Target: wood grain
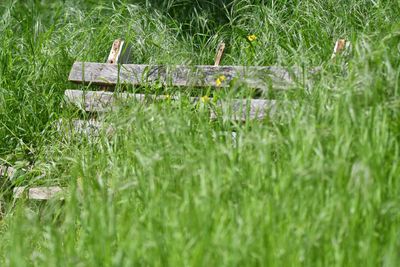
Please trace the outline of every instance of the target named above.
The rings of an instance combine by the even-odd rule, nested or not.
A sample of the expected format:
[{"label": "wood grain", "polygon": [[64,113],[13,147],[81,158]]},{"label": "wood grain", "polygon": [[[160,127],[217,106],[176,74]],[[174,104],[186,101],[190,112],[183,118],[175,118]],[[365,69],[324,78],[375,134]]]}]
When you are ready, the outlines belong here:
[{"label": "wood grain", "polygon": [[349,50],[351,46],[350,42],[345,39],[340,39],[336,41],[333,52],[331,58],[331,59],[335,59],[336,57],[337,56],[343,53],[347,50]]},{"label": "wood grain", "polygon": [[1,165],[0,166],[0,177],[1,177],[5,176],[9,178],[13,178],[13,177],[16,172],[17,171],[13,168],[9,166]]},{"label": "wood grain", "polygon": [[69,120],[61,119],[55,122],[55,126],[58,132],[65,134],[65,136],[72,136],[76,134],[95,137],[99,136],[103,132],[107,135],[111,135],[116,129],[110,125],[105,124],[94,119],[84,120],[74,119],[76,120]]},{"label": "wood grain", "polygon": [[[69,76],[69,80],[77,83],[85,83],[103,85],[127,84],[131,85],[160,84],[169,86],[190,87],[220,87],[239,86],[244,85],[248,87],[266,90],[270,88],[279,89],[283,89],[296,82],[296,77],[300,77],[298,69],[291,72],[283,68],[274,66],[268,67],[221,66],[158,66],[135,64],[125,64],[117,65],[105,63],[75,62],[72,68]],[[217,81],[219,77],[223,77],[223,81],[220,85]]]},{"label": "wood grain", "polygon": [[124,45],[124,41],[120,39],[118,39],[114,41],[109,54],[108,58],[106,62],[110,64],[115,64],[119,63],[119,59]]},{"label": "wood grain", "polygon": [[14,195],[14,198],[25,198],[33,200],[48,200],[57,197],[57,196],[61,199],[63,199],[62,194],[64,190],[63,188],[56,186],[52,186],[50,187],[35,187],[31,188],[19,187],[15,187],[13,191]]},{"label": "wood grain", "polygon": [[218,46],[216,57],[214,62],[214,66],[219,66],[224,52],[225,47],[225,43],[224,42],[220,42]]},{"label": "wood grain", "polygon": [[[179,100],[179,97],[175,96],[134,94],[124,93],[116,93],[101,91],[89,91],[85,92],[78,90],[66,90],[65,95],[66,101],[71,103],[83,110],[89,112],[102,112],[109,111],[115,108],[119,102],[134,101],[139,102],[142,104],[148,104],[155,101],[168,99],[171,100]],[[216,119],[221,116],[225,117],[230,115],[230,119],[242,121],[248,119],[263,119],[272,116],[276,113],[278,106],[278,102],[274,100],[251,99],[251,100],[242,99],[224,100],[220,100],[216,102],[211,98],[206,101],[211,111],[210,115],[212,119]],[[193,104],[201,103],[205,102],[201,98],[195,97],[191,97],[190,100]]]}]

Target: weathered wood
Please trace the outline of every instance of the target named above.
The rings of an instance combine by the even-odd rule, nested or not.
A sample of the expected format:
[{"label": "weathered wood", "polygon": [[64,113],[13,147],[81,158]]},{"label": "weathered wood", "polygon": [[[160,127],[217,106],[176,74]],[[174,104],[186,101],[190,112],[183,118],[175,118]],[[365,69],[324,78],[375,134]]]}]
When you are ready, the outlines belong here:
[{"label": "weathered wood", "polygon": [[[116,93],[100,91],[89,91],[85,92],[78,90],[65,90],[65,100],[77,106],[84,111],[93,112],[102,112],[112,110],[118,102],[137,101],[143,104],[150,103],[159,100],[179,100],[179,97],[175,96],[158,95],[160,96],[151,95],[122,93]],[[251,100],[242,99],[226,100],[220,100],[216,102],[211,98],[207,99],[207,101],[211,110],[211,118],[214,119],[227,114],[231,115],[233,120],[260,119],[274,115],[277,109],[278,102],[274,100],[251,99]],[[191,97],[190,100],[194,105],[205,100],[197,97]]]},{"label": "weathered wood", "polygon": [[64,190],[63,188],[56,186],[52,186],[50,187],[33,187],[35,188],[18,187],[14,188],[14,198],[25,198],[33,200],[48,200],[53,198],[58,197],[61,199],[63,199],[62,195]]},{"label": "weathered wood", "polygon": [[117,64],[119,61],[120,55],[121,55],[124,44],[124,41],[120,39],[118,39],[114,41],[112,46],[107,60],[106,63],[113,64]]},{"label": "weathered wood", "polygon": [[274,100],[253,99],[249,100],[243,99],[236,99],[234,100],[219,101],[217,104],[217,108],[212,110],[210,117],[212,119],[217,119],[220,117],[227,120],[244,121],[248,120],[248,119],[252,120],[256,119],[261,120],[267,117],[274,117],[277,112],[278,106],[278,101]]},{"label": "weathered wood", "polygon": [[224,52],[225,47],[225,43],[224,42],[220,42],[218,47],[216,56],[214,66],[219,66]]},{"label": "weathered wood", "polygon": [[57,131],[68,135],[81,134],[88,136],[98,136],[103,130],[107,135],[111,134],[116,130],[111,126],[107,126],[100,122],[93,119],[87,120],[78,120],[80,119],[68,120],[61,119],[55,123],[55,128],[56,126]]},{"label": "weathered wood", "polygon": [[219,141],[223,138],[229,140],[229,139],[231,140],[233,144],[237,145],[238,143],[238,139],[237,132],[232,131],[220,131],[218,132],[213,132],[212,136],[215,141]]},{"label": "weathered wood", "polygon": [[[118,64],[119,62],[120,55],[121,55],[124,44],[124,41],[120,39],[118,39],[113,42],[107,61],[106,62],[106,63],[113,64]],[[101,90],[111,90],[113,89],[108,86],[103,86],[102,85]]]},{"label": "weathered wood", "polygon": [[339,39],[335,44],[333,52],[331,58],[332,59],[337,58],[335,57],[341,54],[346,51],[350,50],[351,43],[348,41],[344,39]]},{"label": "weathered wood", "polygon": [[266,67],[224,66],[158,66],[135,64],[126,64],[118,65],[103,63],[79,62],[75,62],[71,70],[69,77],[70,81],[78,83],[86,83],[102,85],[130,84],[131,85],[159,84],[171,86],[212,87],[228,87],[233,84],[240,85],[245,85],[252,88],[263,89],[265,90],[270,88],[281,89],[285,88],[296,81],[296,77],[300,77],[298,69],[291,72],[283,68],[274,66]]},{"label": "weathered wood", "polygon": [[[111,137],[115,132],[115,124],[110,124],[104,125],[104,123],[99,121],[95,121],[93,118],[89,121],[79,120],[72,120],[69,124],[73,125],[73,130],[78,133],[89,136],[98,136],[102,129],[107,129],[106,134]],[[214,132],[212,136],[215,141],[219,140],[220,138],[224,138],[231,139],[234,144],[238,144],[237,132],[231,131],[233,132],[227,131],[222,131],[218,132]],[[59,121],[58,124],[65,124],[65,121]]]},{"label": "weathered wood", "polygon": [[[107,111],[114,108],[117,103],[122,101],[126,101],[126,99],[135,100],[141,102],[145,102],[147,96],[144,94],[140,94],[116,93],[101,91],[88,91],[86,92],[78,90],[65,90],[65,98],[68,102],[72,103],[76,106],[82,110],[89,112],[102,112]],[[163,96],[159,96],[152,100],[162,99]]]},{"label": "weathered wood", "polygon": [[16,172],[17,171],[13,168],[9,166],[0,165],[0,177],[1,177],[5,176],[9,178],[13,178],[13,177]]}]

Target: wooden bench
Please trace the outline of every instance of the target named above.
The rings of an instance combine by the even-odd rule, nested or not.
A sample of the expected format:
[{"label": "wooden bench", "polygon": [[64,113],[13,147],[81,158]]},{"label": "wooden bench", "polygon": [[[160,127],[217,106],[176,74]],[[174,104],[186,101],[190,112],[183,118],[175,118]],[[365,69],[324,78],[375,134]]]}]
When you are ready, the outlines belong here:
[{"label": "wooden bench", "polygon": [[[230,88],[253,89],[264,91],[272,89],[282,90],[297,83],[302,72],[297,69],[290,70],[281,67],[271,66],[267,67],[261,66],[218,66],[221,58],[221,49],[218,49],[218,54],[214,65],[185,66],[181,65],[170,66],[162,65],[125,64],[128,57],[124,55],[123,41],[117,39],[113,45],[107,63],[81,62],[74,62],[69,77],[70,82],[82,84],[97,85],[105,87],[114,87],[119,84],[130,86],[147,86],[158,85],[166,87],[175,87],[181,92],[193,91],[199,88],[208,88],[212,90],[217,90]],[[146,104],[160,100],[179,100],[180,95],[152,95],[125,93],[114,93],[102,90],[98,91],[66,90],[65,97],[67,101],[89,112],[103,112],[113,108],[116,102],[125,101],[134,101]],[[276,113],[278,102],[274,100],[260,99],[234,99],[214,101],[212,97],[207,97],[207,102],[212,103],[210,116],[214,119],[221,115],[220,113],[231,113],[233,120],[262,119]],[[188,96],[189,100],[194,103],[205,100],[201,96],[195,97]]]},{"label": "wooden bench", "polygon": [[[192,66],[158,66],[138,64],[127,64],[129,59],[129,47],[124,47],[124,40],[115,40],[106,63],[74,62],[69,77],[69,81],[76,83],[102,86],[101,89],[108,89],[119,84],[124,84],[132,86],[149,85],[158,84],[166,87],[173,86],[181,89],[207,87],[215,90],[232,87],[251,88],[261,90],[267,90],[272,89],[281,90],[302,82],[298,77],[303,77],[303,73],[298,69],[286,69],[281,67],[231,66],[219,66],[223,52],[224,44],[220,44],[214,65]],[[115,93],[108,90],[93,91],[71,90],[65,90],[65,97],[67,101],[77,106],[82,110],[89,112],[104,112],[112,109],[118,101],[134,101],[145,104],[151,103],[155,101],[172,100],[179,100],[181,96],[136,94],[126,93]],[[273,115],[281,108],[286,108],[288,103],[282,103],[275,100],[259,99],[235,99],[214,101],[208,97],[209,102],[213,103],[216,108],[210,114],[212,119],[225,115],[218,113],[226,111],[234,115],[228,118],[236,120],[261,119]],[[53,198],[64,199],[65,189],[56,186],[48,187],[14,187],[14,197],[41,200]],[[71,123],[81,133],[91,133],[95,129],[101,127],[99,123],[93,120],[87,121],[76,120]],[[343,39],[339,39],[336,43],[332,56],[332,60],[344,51],[350,49],[350,43]],[[0,176],[8,174],[9,177],[13,176],[15,171],[11,169],[0,168]],[[199,96],[193,97],[188,96],[190,102],[196,103],[205,99]],[[236,139],[236,134],[232,132],[232,138]]]}]

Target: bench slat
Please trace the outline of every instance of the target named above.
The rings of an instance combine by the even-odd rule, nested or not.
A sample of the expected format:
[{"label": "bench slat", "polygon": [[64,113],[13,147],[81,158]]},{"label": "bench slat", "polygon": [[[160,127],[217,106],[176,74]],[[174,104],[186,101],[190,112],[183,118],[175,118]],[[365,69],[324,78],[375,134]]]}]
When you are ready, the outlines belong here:
[{"label": "bench slat", "polygon": [[0,165],[0,178],[4,176],[7,176],[9,178],[13,178],[13,177],[16,172],[17,171],[13,168],[8,166],[2,165]]},{"label": "bench slat", "polygon": [[75,62],[71,70],[69,77],[70,81],[78,83],[89,83],[101,85],[115,85],[119,83],[125,84],[136,85],[153,84],[158,82],[164,85],[177,86],[208,87],[228,87],[232,81],[253,88],[262,89],[274,88],[275,89],[282,89],[294,83],[299,71],[290,72],[286,69],[274,66],[266,67],[258,67],[254,66],[250,67],[240,66],[158,66],[135,64],[124,64],[118,65],[105,63]]},{"label": "bench slat", "polygon": [[38,200],[48,200],[57,196],[59,196],[61,200],[62,198],[63,188],[56,186],[52,186],[48,187],[35,187],[31,188],[19,187],[15,187],[13,191],[14,193],[14,198],[22,198],[26,197],[27,199]]},{"label": "bench slat", "polygon": [[99,136],[104,128],[106,134],[112,134],[115,129],[110,125],[106,127],[103,123],[99,122],[94,119],[84,120],[72,120],[72,121],[61,119],[53,123],[58,132],[66,133],[66,136],[71,136],[74,134],[83,134],[89,136]]},{"label": "bench slat", "polygon": [[[180,98],[176,96],[168,97],[170,96],[160,95],[157,96],[153,95],[136,94],[126,93],[117,93],[102,91],[94,91],[66,90],[65,93],[65,97],[67,101],[75,105],[88,112],[103,112],[114,108],[118,102],[131,100],[140,102],[145,104],[164,99],[178,100]],[[215,119],[222,115],[222,116],[231,115],[231,119],[236,120],[243,121],[247,119],[261,119],[272,116],[276,113],[278,102],[274,100],[250,99],[252,100],[241,99],[218,101],[215,104],[212,98],[209,98],[210,107],[214,108],[211,113],[211,118]],[[191,97],[190,100],[193,104],[200,103],[201,99],[197,97]]]}]

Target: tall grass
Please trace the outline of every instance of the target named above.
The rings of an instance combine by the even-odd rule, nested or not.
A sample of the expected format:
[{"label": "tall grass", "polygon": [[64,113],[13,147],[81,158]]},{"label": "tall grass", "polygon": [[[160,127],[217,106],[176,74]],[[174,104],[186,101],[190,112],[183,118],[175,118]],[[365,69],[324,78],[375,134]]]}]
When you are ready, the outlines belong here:
[{"label": "tall grass", "polygon": [[[2,266],[166,266],[243,266],[399,266],[400,184],[400,102],[399,98],[400,66],[400,1],[259,1],[241,0],[192,3],[188,1],[123,1],[114,3],[89,1],[30,1],[6,1],[0,4],[0,152],[2,161],[17,168],[19,174],[3,188],[2,201],[4,214],[0,222],[0,261]],[[254,121],[239,124],[218,120],[211,123],[205,110],[194,108],[183,101],[175,103],[157,103],[147,108],[135,103],[97,119],[114,126],[115,131],[111,136],[105,132],[96,137],[77,134],[69,136],[55,130],[53,125],[59,118],[72,119],[81,115],[67,107],[62,98],[64,90],[75,86],[67,82],[68,71],[75,60],[105,62],[112,41],[119,36],[133,45],[132,61],[136,63],[212,64],[216,45],[223,39],[228,46],[224,64],[301,66],[307,69],[322,65],[322,70],[306,88],[300,87],[270,97],[295,101],[294,112],[291,116],[283,109],[278,120]],[[13,200],[10,196],[11,186],[23,184],[59,184],[69,188],[65,200],[42,203]],[[353,45],[351,57],[329,61],[334,40],[341,37],[349,39]],[[257,42],[249,43],[245,37],[250,34],[258,35]],[[232,140],[230,133],[237,131],[237,140]]]}]

